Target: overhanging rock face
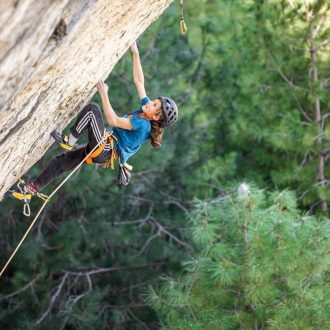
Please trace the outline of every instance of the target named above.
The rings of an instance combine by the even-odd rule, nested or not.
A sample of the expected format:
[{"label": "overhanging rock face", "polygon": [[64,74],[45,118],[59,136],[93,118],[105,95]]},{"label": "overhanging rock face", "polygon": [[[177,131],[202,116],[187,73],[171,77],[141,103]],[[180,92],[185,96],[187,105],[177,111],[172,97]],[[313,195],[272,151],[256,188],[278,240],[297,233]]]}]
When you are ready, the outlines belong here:
[{"label": "overhanging rock face", "polygon": [[95,85],[98,81],[107,77],[115,64],[127,50],[130,44],[156,19],[162,14],[165,9],[173,0],[24,0],[8,0],[0,2],[0,148],[1,152],[0,163],[0,199],[18,178],[13,175],[21,176],[36,162],[40,159],[51,144],[50,134],[55,128],[64,128],[95,92]]}]

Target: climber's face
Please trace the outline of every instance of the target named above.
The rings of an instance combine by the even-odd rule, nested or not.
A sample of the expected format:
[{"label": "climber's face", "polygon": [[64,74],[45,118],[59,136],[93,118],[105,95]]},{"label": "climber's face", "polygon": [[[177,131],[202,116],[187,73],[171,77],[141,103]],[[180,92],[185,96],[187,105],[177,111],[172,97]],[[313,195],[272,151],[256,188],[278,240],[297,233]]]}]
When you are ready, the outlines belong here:
[{"label": "climber's face", "polygon": [[159,120],[159,118],[161,114],[162,104],[160,99],[155,99],[157,100],[151,100],[146,104],[142,106],[142,110],[144,114],[148,119],[153,120]]}]

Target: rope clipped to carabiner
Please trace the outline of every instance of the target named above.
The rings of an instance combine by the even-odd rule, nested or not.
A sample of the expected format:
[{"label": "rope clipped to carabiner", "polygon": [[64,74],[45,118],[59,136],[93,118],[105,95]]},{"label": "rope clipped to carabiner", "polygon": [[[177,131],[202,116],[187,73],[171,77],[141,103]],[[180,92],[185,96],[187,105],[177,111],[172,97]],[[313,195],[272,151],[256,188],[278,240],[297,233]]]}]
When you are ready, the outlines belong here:
[{"label": "rope clipped to carabiner", "polygon": [[181,35],[186,35],[188,31],[186,24],[184,20],[184,13],[183,4],[183,0],[180,0],[181,11],[180,26],[180,31]]}]

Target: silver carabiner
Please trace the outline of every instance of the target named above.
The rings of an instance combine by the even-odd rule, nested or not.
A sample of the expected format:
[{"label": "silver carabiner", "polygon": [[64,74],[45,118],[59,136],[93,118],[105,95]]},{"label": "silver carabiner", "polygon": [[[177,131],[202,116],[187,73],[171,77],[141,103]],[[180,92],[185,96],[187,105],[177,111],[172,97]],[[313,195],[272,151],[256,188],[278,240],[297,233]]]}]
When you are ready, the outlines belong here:
[{"label": "silver carabiner", "polygon": [[27,203],[25,203],[23,209],[23,214],[28,217],[31,215],[30,208],[29,204]]}]

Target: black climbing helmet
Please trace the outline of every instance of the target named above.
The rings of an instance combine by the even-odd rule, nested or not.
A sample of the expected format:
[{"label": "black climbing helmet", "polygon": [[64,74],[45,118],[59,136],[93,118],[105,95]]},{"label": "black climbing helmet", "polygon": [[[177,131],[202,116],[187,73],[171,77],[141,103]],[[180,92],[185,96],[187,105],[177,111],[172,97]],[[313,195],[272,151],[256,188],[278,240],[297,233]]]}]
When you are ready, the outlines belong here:
[{"label": "black climbing helmet", "polygon": [[175,122],[178,118],[178,109],[174,101],[171,99],[167,97],[159,97],[162,103],[162,113],[163,111],[164,118],[160,126],[163,127],[168,127],[175,123]]}]

